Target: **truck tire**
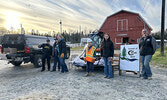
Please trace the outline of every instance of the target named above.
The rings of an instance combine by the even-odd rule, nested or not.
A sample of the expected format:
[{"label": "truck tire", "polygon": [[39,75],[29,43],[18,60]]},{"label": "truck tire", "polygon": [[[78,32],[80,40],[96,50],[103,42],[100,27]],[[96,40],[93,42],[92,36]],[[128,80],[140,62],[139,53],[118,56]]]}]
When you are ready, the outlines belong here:
[{"label": "truck tire", "polygon": [[15,66],[20,66],[22,62],[20,61],[16,61],[11,63]]},{"label": "truck tire", "polygon": [[37,68],[42,67],[42,55],[35,55],[34,60],[34,64],[33,62],[34,66],[35,67]]}]

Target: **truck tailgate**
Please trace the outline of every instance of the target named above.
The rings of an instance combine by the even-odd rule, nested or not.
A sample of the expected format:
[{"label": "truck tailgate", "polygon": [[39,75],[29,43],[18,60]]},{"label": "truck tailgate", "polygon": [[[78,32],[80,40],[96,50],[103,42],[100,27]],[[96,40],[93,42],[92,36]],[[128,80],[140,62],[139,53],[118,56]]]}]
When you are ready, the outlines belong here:
[{"label": "truck tailgate", "polygon": [[6,55],[7,54],[1,54],[0,52],[0,60],[7,60]]}]

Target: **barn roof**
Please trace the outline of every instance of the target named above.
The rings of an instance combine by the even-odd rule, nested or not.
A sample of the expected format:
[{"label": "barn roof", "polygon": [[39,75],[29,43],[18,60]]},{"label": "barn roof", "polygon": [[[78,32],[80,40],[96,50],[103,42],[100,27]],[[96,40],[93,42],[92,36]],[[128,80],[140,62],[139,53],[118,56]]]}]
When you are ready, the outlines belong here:
[{"label": "barn roof", "polygon": [[121,10],[107,17],[103,23],[100,28],[101,30],[101,28],[104,23],[109,17],[113,16],[122,12],[125,12],[135,14],[139,16],[143,22],[144,23],[152,30],[151,26],[149,25],[139,13],[137,13],[125,10]]}]

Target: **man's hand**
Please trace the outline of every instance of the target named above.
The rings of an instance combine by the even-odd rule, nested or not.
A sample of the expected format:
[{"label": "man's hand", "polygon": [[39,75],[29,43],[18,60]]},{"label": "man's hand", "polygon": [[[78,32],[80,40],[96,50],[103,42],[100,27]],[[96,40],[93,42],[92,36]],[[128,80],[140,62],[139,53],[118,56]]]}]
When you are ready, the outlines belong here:
[{"label": "man's hand", "polygon": [[112,61],[113,57],[109,57],[109,61]]},{"label": "man's hand", "polygon": [[93,64],[95,61],[95,59],[92,59]]},{"label": "man's hand", "polygon": [[86,63],[86,58],[84,56],[84,60]]},{"label": "man's hand", "polygon": [[64,58],[64,53],[61,53],[61,56],[59,57]]},{"label": "man's hand", "polygon": [[39,49],[41,46],[41,44],[39,44],[38,47]]}]

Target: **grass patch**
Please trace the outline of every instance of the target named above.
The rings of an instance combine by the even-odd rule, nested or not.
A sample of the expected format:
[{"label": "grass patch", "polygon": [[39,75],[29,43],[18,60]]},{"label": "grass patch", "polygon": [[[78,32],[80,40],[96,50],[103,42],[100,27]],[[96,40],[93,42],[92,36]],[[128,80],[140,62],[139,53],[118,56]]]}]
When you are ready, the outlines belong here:
[{"label": "grass patch", "polygon": [[84,46],[80,46],[82,47],[76,47],[69,49],[72,51],[76,51],[85,49],[84,48]]},{"label": "grass patch", "polygon": [[161,56],[160,52],[160,48],[158,48],[152,58],[151,63],[156,64],[162,64],[163,66],[167,66],[167,47],[165,47],[164,52],[164,56]]}]

